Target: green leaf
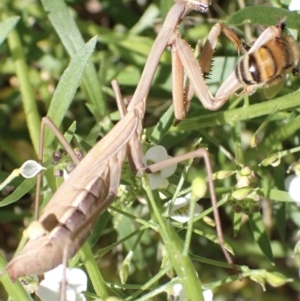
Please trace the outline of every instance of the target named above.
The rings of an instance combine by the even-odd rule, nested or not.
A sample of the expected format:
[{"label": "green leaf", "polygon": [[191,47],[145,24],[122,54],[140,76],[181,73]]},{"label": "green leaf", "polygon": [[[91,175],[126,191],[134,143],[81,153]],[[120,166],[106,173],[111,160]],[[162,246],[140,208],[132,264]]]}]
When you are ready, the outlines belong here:
[{"label": "green leaf", "polygon": [[275,264],[274,263],[273,255],[269,238],[265,230],[265,227],[260,213],[256,213],[252,214],[249,214],[249,221],[252,231],[255,240],[262,251],[271,264]]},{"label": "green leaf", "polygon": [[100,237],[103,233],[103,231],[105,228],[111,216],[107,210],[105,210],[97,220],[93,228],[91,236],[88,239],[88,244],[89,244],[91,248],[96,244]]},{"label": "green leaf", "polygon": [[131,12],[133,11],[129,9],[128,6],[123,3],[125,1],[117,0],[112,1],[110,0],[101,0],[101,5],[104,11],[109,15],[117,22],[127,27],[131,27],[134,23],[138,21],[138,17]]},{"label": "green leaf", "polygon": [[266,280],[271,286],[275,287],[279,287],[289,282],[291,282],[294,280],[292,279],[287,277],[281,273],[277,272],[267,272],[266,270]]},{"label": "green leaf", "polygon": [[234,215],[234,224],[233,222],[234,228],[234,237],[236,237],[241,227],[242,223],[242,213],[239,213],[235,212]]},{"label": "green leaf", "polygon": [[297,116],[291,120],[290,119],[288,123],[282,124],[283,125],[277,128],[279,129],[273,131],[263,140],[259,146],[260,149],[264,154],[266,149],[269,152],[278,150],[278,146],[281,142],[294,135],[300,128],[300,116]]},{"label": "green leaf", "polygon": [[225,20],[226,25],[238,25],[246,23],[265,25],[266,26],[276,25],[278,19],[281,20],[285,17],[287,17],[285,22],[288,28],[295,29],[299,30],[300,24],[300,18],[298,14],[285,9],[266,6],[250,6],[252,7],[247,7],[238,11]]},{"label": "green leaf", "polygon": [[[58,0],[54,0],[50,1],[46,0],[41,0],[42,3],[46,12],[48,13],[48,17],[56,31],[69,54],[73,59],[79,50],[80,51],[84,45],[84,41],[78,28],[74,20],[71,16],[67,7],[64,1]],[[101,90],[101,84],[98,79],[96,71],[94,65],[90,62],[87,66],[84,75],[83,79],[84,91],[86,92],[96,118],[100,120],[106,113],[106,105],[103,94]]]},{"label": "green leaf", "polygon": [[150,137],[150,140],[157,144],[162,140],[164,136],[172,125],[174,118],[174,111],[173,106],[170,106],[169,108],[160,119],[156,126],[155,127]]},{"label": "green leaf", "polygon": [[20,18],[21,17],[16,16],[5,19],[4,21],[0,22],[0,29],[1,27],[0,36],[0,46],[3,42],[7,37],[11,30],[15,27],[18,22]]},{"label": "green leaf", "polygon": [[[287,204],[283,202],[275,202],[273,211],[274,213],[274,218],[276,221],[276,226],[280,235],[281,239],[284,240],[286,232],[287,208]],[[285,165],[280,165],[279,167],[272,169],[274,170],[273,174],[274,176],[275,186],[280,189],[284,191],[285,187],[284,182],[286,175]]]},{"label": "green leaf", "polygon": [[[211,241],[215,243],[219,243],[219,241],[217,235],[212,234],[208,233],[206,233],[198,229],[193,229],[194,230],[192,231],[198,235],[202,236]],[[232,254],[234,254],[234,250],[232,248],[228,243],[224,242],[224,245],[227,250]]]},{"label": "green leaf", "polygon": [[[68,110],[71,103],[78,88],[83,75],[83,73],[90,57],[94,50],[96,43],[96,37],[94,37],[72,58],[67,68],[64,72],[61,78],[53,96],[48,112],[47,116],[59,127]],[[49,146],[54,138],[54,134],[47,131],[45,139],[45,146]]]},{"label": "green leaf", "polygon": [[270,189],[260,189],[259,192],[263,196],[273,200],[273,201],[288,202],[294,202],[289,195],[289,193],[288,192],[274,189],[268,190]]},{"label": "green leaf", "polygon": [[155,19],[159,16],[159,12],[160,12],[156,5],[152,4],[150,4],[146,10],[143,15],[135,25],[131,28],[130,33],[132,34],[136,34],[140,33],[144,30],[148,28],[152,28],[153,24],[154,21],[155,23]]},{"label": "green leaf", "polygon": [[160,0],[160,8],[163,20],[164,19],[167,15],[169,11],[174,4],[173,0]]},{"label": "green leaf", "polygon": [[12,193],[0,202],[0,207],[3,207],[13,203],[17,201],[23,196],[31,190],[34,186],[36,182],[36,178],[31,178],[23,181]]}]

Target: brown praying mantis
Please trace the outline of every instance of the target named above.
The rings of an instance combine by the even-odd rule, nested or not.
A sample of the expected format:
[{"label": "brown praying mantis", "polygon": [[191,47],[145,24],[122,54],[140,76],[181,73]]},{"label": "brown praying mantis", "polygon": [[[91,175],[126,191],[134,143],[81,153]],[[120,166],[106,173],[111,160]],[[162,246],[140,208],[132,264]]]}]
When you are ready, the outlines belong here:
[{"label": "brown praying mantis", "polygon": [[[296,47],[289,51],[290,57],[283,63],[275,62],[279,67],[276,71],[257,77],[260,70],[257,64],[259,52],[263,45],[280,40],[282,26],[271,26],[264,31],[248,52],[238,63],[240,73],[234,71],[229,78],[220,88],[215,97],[211,95],[204,80],[203,75],[209,67],[218,36],[222,30],[240,49],[240,42],[234,33],[221,24],[215,25],[210,33],[202,53],[202,60],[198,63],[195,59],[189,45],[179,37],[177,26],[190,10],[206,11],[209,5],[207,1],[177,1],[169,12],[162,28],[153,46],[136,90],[127,109],[121,109],[123,117],[115,127],[89,152],[55,194],[40,216],[39,221],[44,230],[36,237],[29,240],[22,251],[9,263],[6,269],[13,280],[21,276],[36,273],[41,273],[54,267],[63,261],[64,246],[66,241],[70,241],[67,257],[71,257],[78,249],[90,231],[85,226],[91,226],[95,218],[94,212],[99,213],[106,209],[112,201],[119,185],[122,167],[128,151],[133,161],[135,169],[150,172],[155,172],[166,165],[195,157],[203,157],[206,164],[211,197],[213,203],[219,241],[228,261],[232,264],[230,256],[224,247],[218,215],[214,186],[211,176],[212,172],[207,150],[201,149],[166,161],[162,163],[145,167],[141,155],[140,137],[142,129],[142,123],[145,110],[145,103],[150,87],[152,79],[162,53],[167,46],[171,46],[175,70],[174,75],[174,99],[175,115],[178,120],[184,118],[194,90],[200,100],[207,109],[215,110],[221,107],[232,93],[245,86],[253,88],[262,85],[271,84],[275,81],[280,80],[283,74],[291,69],[295,74],[299,64],[299,54]],[[183,68],[191,82],[184,94],[183,76]],[[291,49],[283,42],[279,44],[281,49],[285,47]],[[78,163],[78,158],[71,155],[74,161]],[[35,265],[29,264],[34,259]],[[203,64],[203,56],[207,63]],[[256,64],[251,61],[252,56]],[[40,151],[40,160],[43,152]],[[76,226],[82,222],[82,226]]]}]

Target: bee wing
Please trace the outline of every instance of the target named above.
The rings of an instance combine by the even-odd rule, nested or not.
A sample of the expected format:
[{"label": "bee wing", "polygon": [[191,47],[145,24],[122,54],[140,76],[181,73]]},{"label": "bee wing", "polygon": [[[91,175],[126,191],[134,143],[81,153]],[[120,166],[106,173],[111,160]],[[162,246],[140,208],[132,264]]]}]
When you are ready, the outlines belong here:
[{"label": "bee wing", "polygon": [[263,87],[263,92],[264,96],[268,99],[274,98],[282,88],[285,82],[285,78],[284,76],[280,76],[275,78],[275,82],[272,81]]}]

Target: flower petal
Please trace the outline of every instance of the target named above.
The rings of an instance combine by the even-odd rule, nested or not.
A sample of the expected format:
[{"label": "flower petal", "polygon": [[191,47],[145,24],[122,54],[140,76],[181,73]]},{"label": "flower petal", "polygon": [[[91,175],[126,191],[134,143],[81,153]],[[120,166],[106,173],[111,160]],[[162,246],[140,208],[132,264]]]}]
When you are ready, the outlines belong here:
[{"label": "flower petal", "polygon": [[[154,190],[158,188],[163,187],[166,183],[165,179],[174,173],[177,167],[177,163],[167,167],[159,171],[152,174],[148,174],[149,179],[149,183],[151,190]],[[148,150],[144,156],[144,162],[146,165],[150,165],[153,163],[157,163],[165,160],[169,158],[171,158],[167,153],[166,149],[163,146],[157,145],[148,149]],[[141,172],[137,172],[137,176],[141,176]],[[168,181],[167,184],[168,186]]]},{"label": "flower petal", "polygon": [[77,293],[79,293],[86,290],[87,288],[87,277],[86,273],[83,270],[75,268],[73,269],[71,269],[70,272],[68,280],[68,285],[72,287]]},{"label": "flower petal", "polygon": [[146,161],[149,160],[156,163],[157,162],[159,162],[168,159],[168,154],[166,150],[163,146],[159,145],[157,145],[148,149],[144,157]]},{"label": "flower petal", "polygon": [[289,189],[290,184],[292,180],[293,179],[297,176],[294,174],[291,175],[289,175],[285,178],[284,183],[285,190],[288,191]]},{"label": "flower petal", "polygon": [[185,296],[182,284],[178,283],[179,284],[175,284],[172,288],[172,295],[174,299],[174,300],[179,301],[183,301],[185,300]]},{"label": "flower petal", "polygon": [[[161,170],[161,175],[163,178],[167,178],[174,174],[177,168],[177,164],[175,164],[177,163],[173,164]],[[168,158],[173,158],[170,156],[168,156]]]},{"label": "flower petal", "polygon": [[295,201],[298,206],[300,206],[300,177],[296,176],[290,180],[289,183],[288,188],[288,192],[291,198]]},{"label": "flower petal", "polygon": [[149,183],[151,190],[154,190],[162,186],[163,184],[164,178],[162,178],[160,173],[157,173],[153,174],[148,174]]},{"label": "flower petal", "polygon": [[[179,197],[175,200],[174,204],[173,209],[176,210],[180,208],[188,205],[189,203],[189,197],[185,196],[186,197]],[[168,202],[169,203],[172,201]]]},{"label": "flower petal", "polygon": [[[189,193],[184,197],[180,197],[176,199],[174,205],[171,210],[170,215],[171,218],[181,223],[185,223],[188,222],[190,218],[189,213],[189,204],[191,193]],[[195,204],[194,215],[194,216],[198,216],[199,215],[201,211],[201,207],[197,204]],[[167,204],[170,203],[169,201]]]},{"label": "flower petal", "polygon": [[39,285],[37,290],[36,293],[42,301],[48,301],[59,300],[60,298],[60,291],[59,286],[57,290],[53,290],[47,286],[49,284],[46,284],[46,286],[42,285],[43,280],[40,285]]},{"label": "flower petal", "polygon": [[[49,271],[44,273],[44,278],[50,281],[51,281],[59,283],[63,280],[62,279],[65,266],[61,264],[55,268]],[[70,278],[69,277],[70,271],[67,267],[66,269],[66,279]]]},{"label": "flower petal", "polygon": [[84,295],[82,294],[76,294],[76,301],[86,301],[86,299]]},{"label": "flower petal", "polygon": [[60,287],[60,283],[58,282],[52,281],[52,278],[51,280],[47,279],[43,279],[40,283],[39,286],[41,286],[45,288],[49,288],[47,289],[54,291],[59,291]]},{"label": "flower petal", "polygon": [[[180,210],[177,209],[176,211],[172,210],[171,209],[170,217],[175,220],[181,223],[185,223],[189,221],[190,218],[189,213],[189,205],[185,207],[180,208],[182,209]],[[197,204],[195,204],[195,206],[194,217],[198,216],[201,212],[201,207]]]},{"label": "flower petal", "polygon": [[63,169],[63,176],[65,182],[69,177],[69,174],[66,169]]},{"label": "flower petal", "polygon": [[204,301],[212,301],[213,299],[213,292],[210,290],[207,290],[203,291],[203,293]]},{"label": "flower petal", "polygon": [[298,0],[293,0],[290,2],[289,9],[291,11],[295,11],[300,10],[300,1]]},{"label": "flower petal", "polygon": [[76,301],[77,299],[77,295],[74,289],[73,289],[69,286],[67,286],[66,297],[66,301]]}]

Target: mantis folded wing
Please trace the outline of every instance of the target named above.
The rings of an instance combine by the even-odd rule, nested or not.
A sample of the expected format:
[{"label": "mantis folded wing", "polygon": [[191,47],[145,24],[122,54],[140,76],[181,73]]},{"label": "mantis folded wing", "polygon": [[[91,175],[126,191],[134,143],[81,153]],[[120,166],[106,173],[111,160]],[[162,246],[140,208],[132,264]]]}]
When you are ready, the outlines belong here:
[{"label": "mantis folded wing", "polygon": [[[56,192],[40,216],[39,221],[46,231],[40,237],[30,240],[16,258],[11,261],[6,268],[12,280],[24,275],[39,274],[51,269],[62,263],[64,244],[81,223],[88,219],[95,211],[100,212],[104,211],[111,202],[119,186],[122,164],[125,158],[127,144],[136,129],[137,121],[133,112],[124,117],[85,157]],[[72,246],[69,250],[68,257],[72,257],[77,251],[91,230],[87,229],[82,231],[75,239]],[[47,117],[43,122],[47,122]]]}]

